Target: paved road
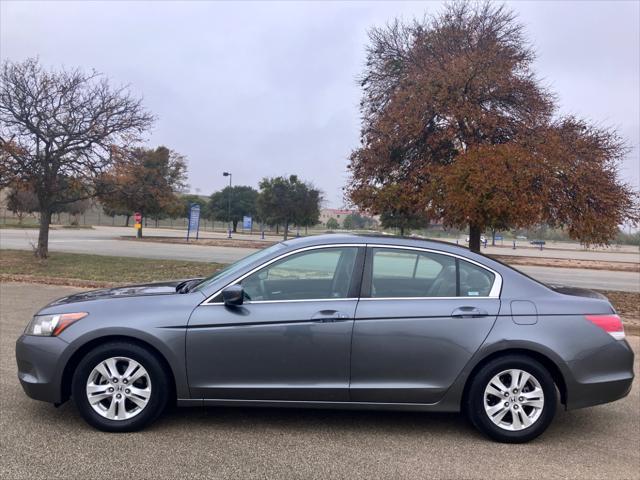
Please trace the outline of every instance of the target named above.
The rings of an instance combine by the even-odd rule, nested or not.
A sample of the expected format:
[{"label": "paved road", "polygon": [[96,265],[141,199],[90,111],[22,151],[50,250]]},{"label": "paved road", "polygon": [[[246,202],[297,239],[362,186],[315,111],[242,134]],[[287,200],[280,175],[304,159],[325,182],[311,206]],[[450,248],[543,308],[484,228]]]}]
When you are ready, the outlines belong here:
[{"label": "paved road", "polygon": [[[640,263],[640,248],[632,246],[617,246],[594,250],[584,250],[578,244],[562,242],[551,243],[542,251],[537,248],[532,248],[525,242],[519,242],[516,250],[512,250],[510,241],[501,246],[499,241],[496,247],[483,248],[482,252],[488,254],[496,254],[545,258],[557,258],[591,260],[636,263]],[[101,241],[118,238],[122,236],[133,236],[133,228],[97,226],[93,229],[79,230],[61,229],[51,230],[51,236],[52,248],[60,249],[67,248],[77,248],[78,244],[88,240],[93,241]],[[1,229],[0,234],[0,243],[6,244],[5,248],[30,248],[30,244],[37,241],[37,230],[31,229]],[[186,234],[185,230],[161,228],[144,228],[144,236],[166,236],[184,238]],[[201,231],[200,238],[209,238],[222,239],[226,238],[226,233],[217,232]],[[260,236],[256,233],[252,235],[238,233],[233,235],[234,239],[253,240],[260,240]],[[267,236],[265,240],[280,241],[282,236]],[[112,249],[113,245],[97,244],[101,247]],[[443,240],[456,243],[455,237]]]},{"label": "paved road", "polygon": [[[108,255],[162,259],[170,259],[223,263],[231,263],[255,251],[251,248],[217,247],[192,245],[129,241],[118,239],[122,235],[131,235],[131,230],[117,227],[98,227],[91,230],[52,230],[50,234],[49,247],[51,251]],[[27,229],[20,230],[2,229],[0,233],[0,248],[13,249],[31,249],[33,245],[37,243],[37,230]],[[145,235],[152,236],[160,236],[166,234],[164,230],[156,229],[145,229]]]},{"label": "paved road", "polygon": [[[538,440],[526,445],[507,445],[492,443],[475,432],[459,414],[283,410],[232,408],[182,409],[169,413],[145,432],[116,435],[97,432],[84,424],[70,402],[57,409],[50,405],[30,400],[23,393],[17,381],[13,347],[27,320],[42,303],[77,290],[69,288],[13,284],[0,285],[1,310],[0,315],[0,366],[1,370],[0,411],[0,479],[82,478],[101,479],[138,478],[142,479],[189,478],[227,479],[278,478],[322,479],[483,478],[527,479],[532,478],[640,479],[640,398],[637,382],[628,398],[608,405],[570,412],[559,411],[550,429]],[[636,373],[639,366],[640,338],[631,336],[630,341],[636,353]]]},{"label": "paved road", "polygon": [[[146,242],[126,241],[117,239],[120,235],[131,234],[130,230],[119,227],[98,227],[93,230],[55,230],[51,232],[50,243],[51,251],[113,255],[163,259],[167,258],[184,260],[225,263],[230,263],[255,251],[251,248],[220,247]],[[533,267],[523,266],[518,268],[524,272],[545,283],[560,284],[589,288],[629,291],[640,291],[640,272],[626,272],[545,267]],[[2,229],[0,233],[0,248],[23,249],[30,249],[37,239],[37,230],[16,230]],[[150,236],[165,235],[169,232],[180,235],[184,232],[161,229],[145,229],[145,234]],[[608,255],[623,255],[629,261],[634,261],[634,255],[630,253],[620,254],[611,253]],[[593,255],[607,255],[607,252],[581,252]],[[560,254],[573,253],[559,250]],[[504,253],[513,252],[508,250]]]}]

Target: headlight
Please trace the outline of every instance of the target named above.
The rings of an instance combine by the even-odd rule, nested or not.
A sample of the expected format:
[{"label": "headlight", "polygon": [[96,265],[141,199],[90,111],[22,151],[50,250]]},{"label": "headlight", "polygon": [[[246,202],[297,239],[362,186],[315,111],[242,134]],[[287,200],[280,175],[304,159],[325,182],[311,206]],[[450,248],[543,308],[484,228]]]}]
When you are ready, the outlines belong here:
[{"label": "headlight", "polygon": [[75,322],[87,316],[89,314],[85,312],[75,312],[77,313],[72,313],[49,315],[35,315],[25,330],[25,335],[50,336],[58,336],[62,331]]}]

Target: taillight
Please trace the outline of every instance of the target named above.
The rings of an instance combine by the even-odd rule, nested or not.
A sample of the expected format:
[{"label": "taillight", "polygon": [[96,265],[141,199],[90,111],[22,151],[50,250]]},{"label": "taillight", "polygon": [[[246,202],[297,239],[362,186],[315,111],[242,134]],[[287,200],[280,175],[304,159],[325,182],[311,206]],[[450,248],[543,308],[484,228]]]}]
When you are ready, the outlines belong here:
[{"label": "taillight", "polygon": [[585,318],[608,333],[617,340],[625,339],[625,334],[622,321],[618,315],[612,314],[606,314],[604,315],[586,315]]}]

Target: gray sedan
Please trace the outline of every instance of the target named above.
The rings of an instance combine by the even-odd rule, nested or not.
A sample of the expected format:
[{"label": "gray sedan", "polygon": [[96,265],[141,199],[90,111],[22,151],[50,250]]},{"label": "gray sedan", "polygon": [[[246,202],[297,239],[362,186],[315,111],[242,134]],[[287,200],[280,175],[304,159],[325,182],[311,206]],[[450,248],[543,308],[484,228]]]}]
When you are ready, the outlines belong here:
[{"label": "gray sedan", "polygon": [[85,421],[106,432],[138,430],[159,416],[169,403],[185,406],[246,406],[347,408],[428,411],[464,411],[479,430],[497,441],[524,442],[539,436],[552,421],[559,401],[570,410],[618,400],[628,394],[633,380],[633,353],[625,339],[621,320],[605,297],[591,291],[545,286],[503,264],[451,244],[385,236],[325,235],[282,242],[245,258],[207,278],[84,292],[56,300],[36,314],[16,344],[18,375],[25,392],[32,398],[59,404],[72,397]]}]

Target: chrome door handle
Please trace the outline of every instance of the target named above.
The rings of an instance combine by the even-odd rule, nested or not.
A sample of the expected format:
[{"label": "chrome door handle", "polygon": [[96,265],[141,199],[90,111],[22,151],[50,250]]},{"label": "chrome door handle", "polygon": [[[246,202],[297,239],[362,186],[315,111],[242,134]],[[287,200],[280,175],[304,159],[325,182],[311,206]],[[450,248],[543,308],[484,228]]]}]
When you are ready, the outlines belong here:
[{"label": "chrome door handle", "polygon": [[347,320],[350,318],[348,314],[341,312],[333,310],[325,310],[314,313],[311,318],[311,320],[321,323],[330,323]]},{"label": "chrome door handle", "polygon": [[470,306],[465,306],[454,309],[451,315],[452,317],[457,318],[471,318],[482,317],[489,316],[487,312],[479,308]]}]

